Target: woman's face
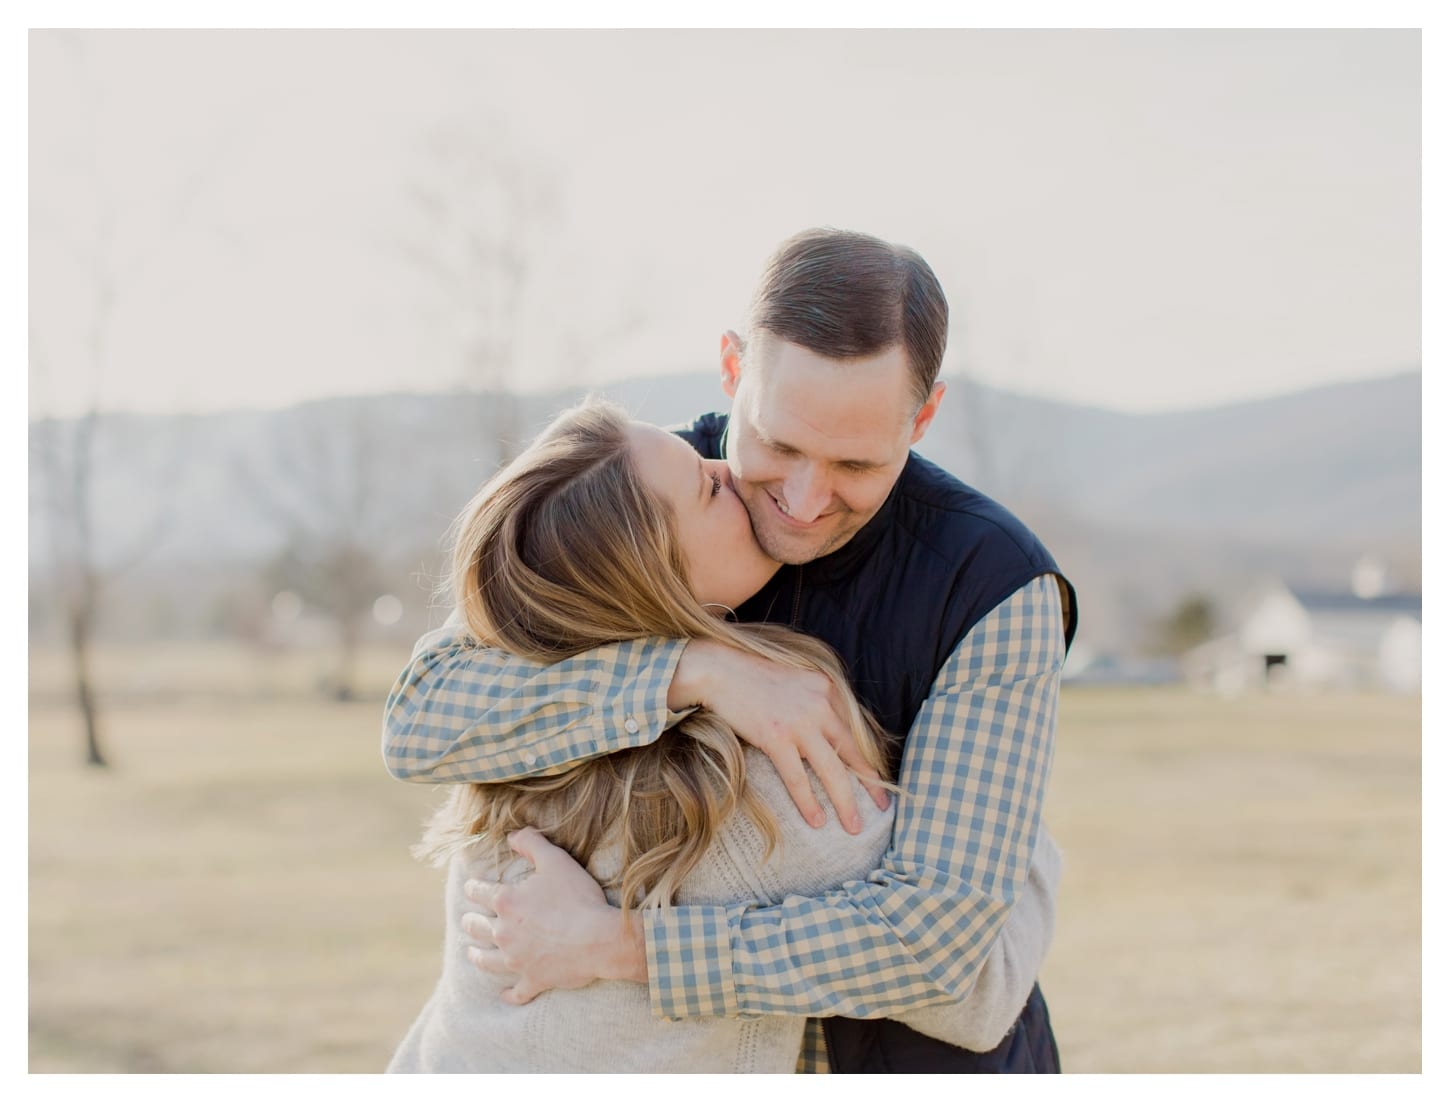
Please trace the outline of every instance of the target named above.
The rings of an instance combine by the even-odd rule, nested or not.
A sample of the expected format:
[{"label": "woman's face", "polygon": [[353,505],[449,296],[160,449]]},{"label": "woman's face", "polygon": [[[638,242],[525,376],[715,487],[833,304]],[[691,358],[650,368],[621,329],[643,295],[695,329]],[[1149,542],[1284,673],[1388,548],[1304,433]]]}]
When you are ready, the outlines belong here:
[{"label": "woman's face", "polygon": [[688,583],[700,603],[735,609],[764,585],[780,566],[759,548],[746,510],[734,489],[727,463],[702,459],[681,437],[641,422],[631,422],[629,428],[630,450],[641,479],[672,509],[677,536],[688,564]]}]

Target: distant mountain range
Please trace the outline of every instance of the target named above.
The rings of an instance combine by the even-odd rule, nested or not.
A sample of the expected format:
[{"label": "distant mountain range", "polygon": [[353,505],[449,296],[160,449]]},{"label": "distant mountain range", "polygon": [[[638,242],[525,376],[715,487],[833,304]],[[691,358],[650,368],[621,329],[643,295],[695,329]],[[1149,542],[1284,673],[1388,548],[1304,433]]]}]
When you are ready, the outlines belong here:
[{"label": "distant mountain range", "polygon": [[[1418,589],[1421,512],[1421,375],[1412,373],[1203,410],[1157,414],[1123,414],[1025,396],[950,378],[948,397],[919,451],[1009,506],[1041,534],[1081,591],[1085,637],[1119,646],[1181,594],[1197,589],[1225,602],[1255,579],[1273,576],[1318,587],[1346,583],[1350,566],[1362,553],[1374,553],[1392,564],[1402,585]],[[122,415],[101,417],[96,430],[96,534],[107,558],[124,557],[133,545],[146,545],[147,571],[255,562],[277,554],[294,531],[350,525],[387,556],[406,558],[434,545],[449,520],[498,462],[494,437],[502,414],[522,440],[583,391],[572,389],[510,401],[479,395],[399,395],[324,400],[284,410],[181,417]],[[725,403],[709,372],[629,381],[598,389],[647,421],[674,424]],[[73,425],[36,421],[32,426],[30,564],[42,574],[50,557],[45,514],[44,448]]]}]

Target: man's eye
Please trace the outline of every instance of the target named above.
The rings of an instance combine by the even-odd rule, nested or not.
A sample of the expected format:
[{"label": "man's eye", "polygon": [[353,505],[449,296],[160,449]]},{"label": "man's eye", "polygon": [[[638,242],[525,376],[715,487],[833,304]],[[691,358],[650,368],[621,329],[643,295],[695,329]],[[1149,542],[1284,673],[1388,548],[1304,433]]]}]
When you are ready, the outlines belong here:
[{"label": "man's eye", "polygon": [[711,496],[712,498],[718,494],[722,487],[722,480],[718,474],[712,472],[711,476],[712,484]]}]

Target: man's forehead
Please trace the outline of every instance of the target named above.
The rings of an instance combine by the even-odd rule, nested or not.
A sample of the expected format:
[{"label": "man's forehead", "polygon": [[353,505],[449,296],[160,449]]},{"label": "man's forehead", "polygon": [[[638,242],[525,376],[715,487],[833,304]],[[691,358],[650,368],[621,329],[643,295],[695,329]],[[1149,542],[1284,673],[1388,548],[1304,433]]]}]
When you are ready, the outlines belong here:
[{"label": "man's forehead", "polygon": [[851,360],[834,360],[782,342],[775,353],[744,371],[744,412],[759,436],[769,441],[836,460],[886,462],[893,456],[911,421],[909,382],[905,362],[888,351],[874,357]]},{"label": "man's forehead", "polygon": [[743,374],[754,377],[769,388],[783,385],[795,389],[811,387],[848,401],[853,400],[864,407],[879,404],[889,396],[904,410],[912,400],[913,382],[910,356],[904,345],[899,343],[885,346],[873,352],[849,356],[837,356],[820,352],[767,333],[768,340],[754,339],[742,366]]},{"label": "man's forehead", "polygon": [[766,443],[834,462],[885,464],[890,462],[900,433],[896,421],[868,402],[862,405],[859,417],[841,417],[841,403],[815,405],[809,401],[771,402],[763,388],[754,393],[746,419],[756,436]]}]

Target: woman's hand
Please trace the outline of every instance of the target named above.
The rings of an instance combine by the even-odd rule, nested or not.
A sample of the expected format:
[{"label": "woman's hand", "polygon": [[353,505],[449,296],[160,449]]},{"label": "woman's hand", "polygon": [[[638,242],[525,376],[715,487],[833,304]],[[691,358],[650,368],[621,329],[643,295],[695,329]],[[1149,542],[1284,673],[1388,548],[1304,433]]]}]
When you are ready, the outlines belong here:
[{"label": "woman's hand", "polygon": [[531,873],[497,882],[470,880],[464,885],[465,896],[482,907],[485,913],[466,912],[460,921],[464,933],[479,944],[468,947],[468,958],[482,971],[516,976],[513,985],[502,992],[502,1001],[519,1006],[546,990],[579,988],[599,979],[624,979],[648,983],[642,919],[636,910],[625,920],[620,910],[610,905],[596,881],[565,851],[550,844],[541,832],[527,827],[508,836],[510,847],[534,867]]},{"label": "woman's hand", "polygon": [[[830,679],[818,672],[797,670],[710,640],[692,640],[681,655],[666,703],[674,711],[701,704],[722,717],[742,739],[769,756],[803,818],[813,826],[822,827],[827,820],[805,772],[806,763],[820,780],[842,824],[853,835],[862,829],[855,798],[856,775],[875,776],[851,734],[846,706]],[[868,790],[882,811],[891,806],[885,790],[868,783]]]}]

